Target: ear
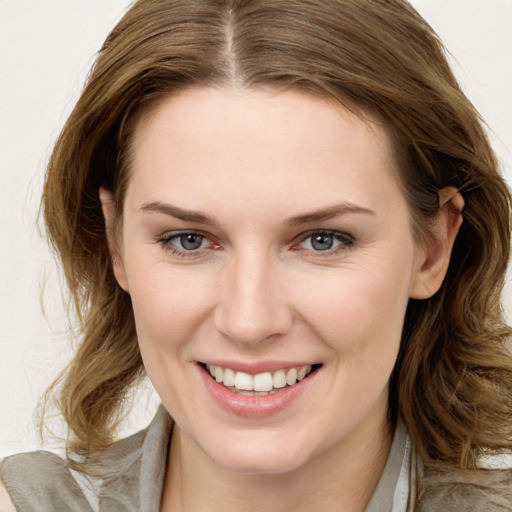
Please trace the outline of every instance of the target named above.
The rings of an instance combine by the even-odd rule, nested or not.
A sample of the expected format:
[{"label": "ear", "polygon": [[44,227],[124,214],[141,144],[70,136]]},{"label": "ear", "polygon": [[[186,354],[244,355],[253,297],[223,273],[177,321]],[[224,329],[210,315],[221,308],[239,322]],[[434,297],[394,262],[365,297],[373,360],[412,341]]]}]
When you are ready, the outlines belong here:
[{"label": "ear", "polygon": [[114,230],[114,222],[116,214],[116,204],[111,191],[101,186],[99,193],[105,225],[105,230],[114,274],[118,283],[124,290],[128,292],[128,284],[125,270],[120,250],[116,238]]},{"label": "ear", "polygon": [[411,298],[418,299],[427,299],[434,295],[440,287],[447,272],[454,243],[463,220],[462,213],[464,206],[464,199],[455,187],[445,187],[439,193],[439,200],[440,208],[435,220],[433,239],[423,248],[419,247],[417,260],[411,288]]}]

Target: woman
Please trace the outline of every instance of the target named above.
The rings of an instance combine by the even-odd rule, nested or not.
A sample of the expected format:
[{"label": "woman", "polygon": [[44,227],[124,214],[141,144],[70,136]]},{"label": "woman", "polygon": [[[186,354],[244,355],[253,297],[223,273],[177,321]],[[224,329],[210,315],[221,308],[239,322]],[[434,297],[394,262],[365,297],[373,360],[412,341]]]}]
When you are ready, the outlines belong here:
[{"label": "woman", "polygon": [[[44,452],[8,457],[1,466],[5,507],[90,510],[326,510],[365,511],[512,510],[510,473],[482,469],[482,455],[511,451],[512,360],[507,346],[511,331],[502,318],[500,296],[510,251],[511,200],[475,110],[459,89],[433,30],[402,0],[375,1],[143,0],[136,2],[106,41],[84,91],[56,144],[47,174],[42,206],[50,240],[60,257],[82,326],[82,342],[58,389],[59,405],[70,430],[67,462]],[[148,430],[113,444],[113,436],[127,390],[147,373],[164,404]]]}]

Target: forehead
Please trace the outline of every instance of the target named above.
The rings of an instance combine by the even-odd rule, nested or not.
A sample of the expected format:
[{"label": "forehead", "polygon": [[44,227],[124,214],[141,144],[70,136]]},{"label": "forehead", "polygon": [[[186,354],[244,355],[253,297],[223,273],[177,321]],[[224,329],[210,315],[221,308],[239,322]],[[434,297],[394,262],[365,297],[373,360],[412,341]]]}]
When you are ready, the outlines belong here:
[{"label": "forehead", "polygon": [[340,200],[375,202],[376,197],[396,188],[396,168],[390,138],[385,128],[375,120],[355,114],[332,100],[293,90],[282,92],[273,89],[247,90],[204,88],[186,89],[161,101],[141,116],[134,129],[128,196],[147,200],[159,200],[145,195],[187,193],[190,201],[200,203],[211,199],[212,195],[233,192],[231,206],[248,204],[256,198],[266,203],[275,200],[284,204],[284,194],[296,197],[304,209],[316,207],[319,201],[336,203]]}]

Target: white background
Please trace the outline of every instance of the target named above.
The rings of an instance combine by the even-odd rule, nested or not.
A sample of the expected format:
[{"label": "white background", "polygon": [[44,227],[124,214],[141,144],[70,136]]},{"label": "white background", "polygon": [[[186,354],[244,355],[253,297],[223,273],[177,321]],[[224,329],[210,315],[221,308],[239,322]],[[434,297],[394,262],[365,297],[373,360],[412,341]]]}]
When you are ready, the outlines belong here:
[{"label": "white background", "polygon": [[[125,0],[0,0],[0,311],[0,455],[37,448],[38,442],[32,414],[39,398],[51,380],[65,364],[71,353],[70,337],[67,331],[57,272],[51,256],[37,231],[36,218],[43,174],[52,144],[78,95],[94,56],[109,31],[131,2]],[[512,33],[512,0],[416,0],[412,2],[437,31],[453,54],[457,73],[467,93],[490,125],[491,135],[509,181],[512,182]],[[156,399],[146,391],[136,397],[137,407],[122,433],[130,432],[146,423],[154,410]],[[509,280],[506,293],[506,310],[512,320],[512,284]],[[43,316],[40,305],[40,294],[44,296],[47,316]]]}]

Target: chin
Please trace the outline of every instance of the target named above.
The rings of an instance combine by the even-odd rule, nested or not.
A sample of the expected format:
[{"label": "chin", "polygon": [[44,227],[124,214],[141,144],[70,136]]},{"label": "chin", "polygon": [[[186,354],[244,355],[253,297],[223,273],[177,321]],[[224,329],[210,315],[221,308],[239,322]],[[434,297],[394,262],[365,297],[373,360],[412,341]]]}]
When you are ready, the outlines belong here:
[{"label": "chin", "polygon": [[217,463],[226,469],[235,473],[246,474],[275,475],[290,473],[296,470],[305,464],[306,460],[301,457],[280,456],[277,458],[274,453],[272,457],[263,457],[259,454],[249,455],[237,453],[231,458],[223,457],[223,460],[216,460]]},{"label": "chin", "polygon": [[215,463],[229,471],[237,473],[249,474],[274,475],[288,473],[296,470],[307,463],[311,459],[312,455],[305,447],[300,448],[297,446],[286,446],[286,443],[280,442],[265,443],[252,441],[253,442],[231,443],[227,445],[218,444],[217,446],[223,446],[221,450],[215,449],[209,452],[209,456]]}]

